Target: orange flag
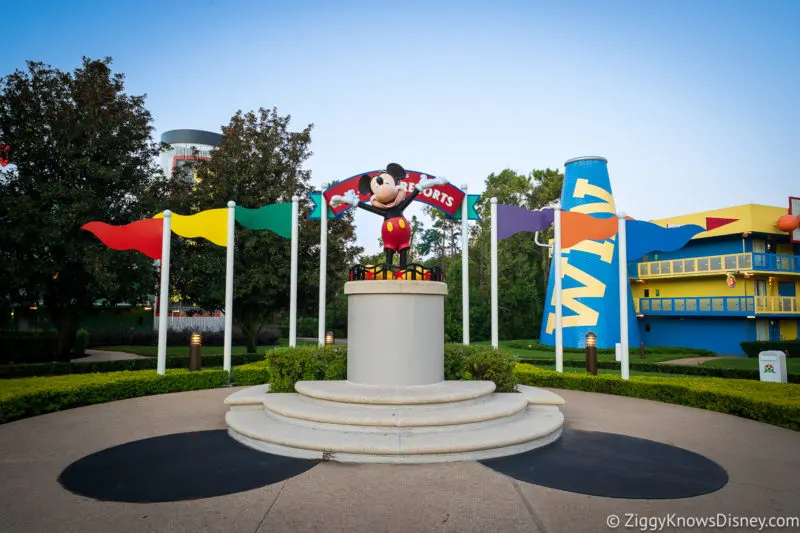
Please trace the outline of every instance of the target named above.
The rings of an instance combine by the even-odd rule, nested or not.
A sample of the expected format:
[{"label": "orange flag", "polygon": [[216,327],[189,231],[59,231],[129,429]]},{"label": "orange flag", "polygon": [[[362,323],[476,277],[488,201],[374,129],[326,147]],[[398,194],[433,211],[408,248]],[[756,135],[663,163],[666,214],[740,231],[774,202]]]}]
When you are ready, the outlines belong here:
[{"label": "orange flag", "polygon": [[562,248],[568,249],[585,240],[605,240],[611,238],[617,233],[618,227],[618,217],[614,216],[606,218],[599,218],[579,212],[563,211],[561,215],[561,232]]}]

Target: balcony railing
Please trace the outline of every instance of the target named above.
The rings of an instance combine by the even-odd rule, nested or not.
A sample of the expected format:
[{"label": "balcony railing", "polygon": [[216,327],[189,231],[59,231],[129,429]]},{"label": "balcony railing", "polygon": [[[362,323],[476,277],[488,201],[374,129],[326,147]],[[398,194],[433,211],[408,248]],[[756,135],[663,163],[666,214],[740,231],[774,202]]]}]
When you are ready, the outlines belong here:
[{"label": "balcony railing", "polygon": [[756,314],[796,314],[800,313],[800,299],[793,297],[769,297],[755,296]]},{"label": "balcony railing", "polygon": [[637,312],[644,315],[701,316],[736,316],[800,314],[800,299],[793,297],[754,297],[750,296],[730,297],[715,297],[658,298],[642,298],[638,300]]},{"label": "balcony railing", "polygon": [[760,271],[794,273],[800,274],[800,256],[784,254],[750,253],[732,254],[636,263],[637,268],[630,270],[643,279],[653,278],[682,277],[740,271]]}]

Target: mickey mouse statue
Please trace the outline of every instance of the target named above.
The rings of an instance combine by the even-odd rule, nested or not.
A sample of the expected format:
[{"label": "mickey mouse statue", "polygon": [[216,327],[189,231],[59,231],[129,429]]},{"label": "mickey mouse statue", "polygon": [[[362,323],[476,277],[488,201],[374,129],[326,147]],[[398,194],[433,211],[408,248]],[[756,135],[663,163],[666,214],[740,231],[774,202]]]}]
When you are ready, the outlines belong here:
[{"label": "mickey mouse statue", "polygon": [[428,179],[423,175],[410,194],[406,195],[406,189],[398,182],[408,177],[403,167],[396,163],[390,163],[383,172],[373,177],[365,174],[360,177],[358,190],[360,194],[373,193],[369,203],[361,202],[353,189],[342,195],[336,195],[331,198],[331,205],[335,207],[345,203],[385,217],[381,234],[383,239],[387,265],[392,265],[395,251],[400,254],[400,268],[405,269],[407,265],[407,255],[411,239],[411,228],[403,213],[405,209],[421,191],[437,185],[447,184],[449,180],[442,178]]}]

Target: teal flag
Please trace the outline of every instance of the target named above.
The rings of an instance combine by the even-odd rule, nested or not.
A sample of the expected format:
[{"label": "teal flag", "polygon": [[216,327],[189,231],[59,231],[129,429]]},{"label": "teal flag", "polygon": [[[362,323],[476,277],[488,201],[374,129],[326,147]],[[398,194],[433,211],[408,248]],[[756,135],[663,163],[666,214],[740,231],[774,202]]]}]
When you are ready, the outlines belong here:
[{"label": "teal flag", "polygon": [[[313,205],[313,209],[311,213],[307,218],[308,220],[315,219],[321,219],[321,204],[325,201],[323,197],[321,192],[314,192],[309,194],[309,196],[312,201]],[[333,219],[337,218],[329,206],[326,211],[328,219]]]},{"label": "teal flag", "polygon": [[[481,220],[480,216],[475,209],[475,205],[480,198],[480,195],[467,195],[467,208],[468,206],[467,216],[468,220]],[[459,208],[454,215],[445,214],[447,219],[461,219],[461,210],[463,206],[459,206]]]},{"label": "teal flag", "polygon": [[235,220],[244,227],[253,230],[269,230],[284,238],[291,238],[291,225],[292,203],[276,203],[264,206],[260,208],[254,209],[245,208],[237,205],[235,208]]}]

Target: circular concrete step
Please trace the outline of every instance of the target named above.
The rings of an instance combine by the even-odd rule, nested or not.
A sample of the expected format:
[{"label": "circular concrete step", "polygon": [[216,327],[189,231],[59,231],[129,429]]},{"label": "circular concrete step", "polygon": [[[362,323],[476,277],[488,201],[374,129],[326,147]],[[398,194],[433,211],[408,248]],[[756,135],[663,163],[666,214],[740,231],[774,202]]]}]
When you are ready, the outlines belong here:
[{"label": "circular concrete step", "polygon": [[517,393],[497,393],[465,401],[435,404],[395,405],[382,405],[358,404],[328,401],[298,394],[273,394],[262,395],[263,406],[270,412],[289,418],[320,423],[355,426],[410,427],[445,426],[482,422],[513,416],[528,407],[529,399],[526,395]]},{"label": "circular concrete step", "polygon": [[233,410],[225,414],[230,436],[248,446],[267,452],[296,457],[316,459],[329,459],[345,462],[429,462],[482,459],[519,453],[551,443],[560,436],[564,416],[556,406],[534,406],[491,425],[469,424],[444,428],[441,432],[431,431],[432,427],[418,432],[411,428],[386,428],[381,432],[364,432],[333,428],[329,426],[297,425],[287,419],[252,410]]},{"label": "circular concrete step", "polygon": [[470,400],[491,394],[495,389],[495,384],[490,381],[446,381],[429,385],[407,386],[379,386],[358,384],[345,381],[298,381],[295,385],[295,390],[302,395],[323,400],[346,403],[389,405],[404,405],[437,404]]}]

